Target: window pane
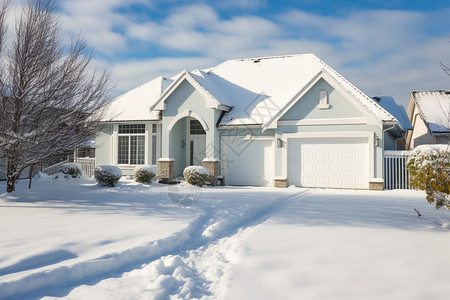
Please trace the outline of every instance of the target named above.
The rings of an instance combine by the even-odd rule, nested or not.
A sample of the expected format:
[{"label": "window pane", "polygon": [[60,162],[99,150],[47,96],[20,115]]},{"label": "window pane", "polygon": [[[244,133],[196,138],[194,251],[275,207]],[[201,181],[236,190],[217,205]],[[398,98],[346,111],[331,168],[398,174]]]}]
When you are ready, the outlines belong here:
[{"label": "window pane", "polygon": [[119,125],[119,134],[128,134],[145,133],[145,124],[123,124]]},{"label": "window pane", "polygon": [[206,134],[201,124],[198,120],[190,120],[190,134],[193,135]]},{"label": "window pane", "polygon": [[118,164],[128,164],[129,146],[129,137],[127,136],[119,136],[118,143]]},{"label": "window pane", "polygon": [[143,136],[137,136],[137,157],[136,164],[144,164],[145,162],[145,137]]},{"label": "window pane", "polygon": [[130,164],[136,164],[137,158],[137,136],[130,136]]},{"label": "window pane", "polygon": [[152,136],[152,164],[156,164],[157,154],[157,136]]},{"label": "window pane", "polygon": [[152,133],[157,133],[157,124],[152,124]]},{"label": "window pane", "polygon": [[194,141],[190,141],[190,165],[193,165],[194,163]]}]

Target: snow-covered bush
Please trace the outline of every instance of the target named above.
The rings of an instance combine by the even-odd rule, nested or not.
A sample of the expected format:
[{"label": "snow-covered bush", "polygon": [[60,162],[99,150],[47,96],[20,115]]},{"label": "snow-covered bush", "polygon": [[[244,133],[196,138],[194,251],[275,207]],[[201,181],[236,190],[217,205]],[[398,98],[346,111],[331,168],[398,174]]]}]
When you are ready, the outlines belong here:
[{"label": "snow-covered bush", "polygon": [[146,183],[151,184],[152,180],[156,175],[156,170],[155,166],[139,166],[134,169],[134,177],[136,182],[141,183]]},{"label": "snow-covered bush", "polygon": [[80,164],[76,163],[64,163],[61,167],[59,171],[65,175],[70,176],[73,178],[77,178],[81,177],[82,173],[82,168]]},{"label": "snow-covered bush", "polygon": [[114,187],[122,176],[122,171],[117,166],[107,165],[100,165],[95,168],[94,173],[94,177],[100,186],[107,186]]},{"label": "snow-covered bush", "polygon": [[200,187],[204,185],[206,182],[209,176],[209,170],[202,166],[189,166],[184,169],[183,175],[185,180],[185,181],[189,183],[189,184],[196,185]]},{"label": "snow-covered bush", "polygon": [[450,209],[450,157],[450,147],[447,145],[422,145],[415,148],[411,153],[408,160],[407,165],[410,175],[410,182],[413,187],[422,190],[426,192],[426,198],[429,203],[435,203],[436,208],[445,208]]}]

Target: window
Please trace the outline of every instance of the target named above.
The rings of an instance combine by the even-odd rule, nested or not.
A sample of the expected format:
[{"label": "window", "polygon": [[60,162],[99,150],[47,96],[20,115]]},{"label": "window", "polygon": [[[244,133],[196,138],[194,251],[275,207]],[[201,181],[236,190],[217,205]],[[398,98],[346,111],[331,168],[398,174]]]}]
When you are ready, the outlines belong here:
[{"label": "window", "polygon": [[206,134],[204,130],[202,125],[201,124],[198,120],[190,120],[190,134],[193,135],[197,135]]},{"label": "window", "polygon": [[119,125],[118,138],[118,164],[145,164],[145,124],[123,124]]},{"label": "window", "polygon": [[119,134],[145,134],[145,124],[122,124],[124,125],[119,125]]},{"label": "window", "polygon": [[152,163],[153,165],[156,164],[157,156],[157,137],[156,135],[152,135]]},{"label": "window", "polygon": [[190,156],[189,154],[190,160],[190,164],[191,166],[194,165],[194,141],[190,141]]},{"label": "window", "polygon": [[319,91],[319,101],[318,108],[321,109],[326,109],[330,108],[328,97],[328,92],[326,90],[323,90]]},{"label": "window", "polygon": [[157,160],[157,131],[158,125],[156,124],[152,124],[151,144],[151,162],[154,166],[156,164]]}]

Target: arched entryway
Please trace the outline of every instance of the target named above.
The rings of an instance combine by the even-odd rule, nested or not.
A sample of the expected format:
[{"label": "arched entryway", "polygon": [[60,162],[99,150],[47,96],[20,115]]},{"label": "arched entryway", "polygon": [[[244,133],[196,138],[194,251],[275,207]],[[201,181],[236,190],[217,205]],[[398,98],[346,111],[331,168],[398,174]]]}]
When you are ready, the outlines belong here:
[{"label": "arched entryway", "polygon": [[206,132],[208,129],[205,122],[196,114],[191,113],[185,116],[181,116],[173,120],[169,126],[169,153],[170,157],[175,159],[174,166],[174,177],[181,176],[185,167],[192,165],[202,165],[202,161],[206,156]]}]

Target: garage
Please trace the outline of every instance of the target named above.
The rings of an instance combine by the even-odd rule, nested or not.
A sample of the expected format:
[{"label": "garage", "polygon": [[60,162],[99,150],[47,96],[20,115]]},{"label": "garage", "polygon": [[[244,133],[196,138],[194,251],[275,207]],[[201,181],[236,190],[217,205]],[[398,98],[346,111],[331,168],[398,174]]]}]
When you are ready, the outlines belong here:
[{"label": "garage", "polygon": [[293,138],[288,140],[288,178],[289,184],[305,187],[336,188],[346,188],[367,189],[369,180],[369,153],[368,138],[361,137],[355,138],[348,138]]},{"label": "garage", "polygon": [[273,185],[274,153],[273,143],[272,139],[248,139],[241,137],[222,137],[222,153],[221,162],[222,174],[227,185],[241,185],[264,186]]}]

